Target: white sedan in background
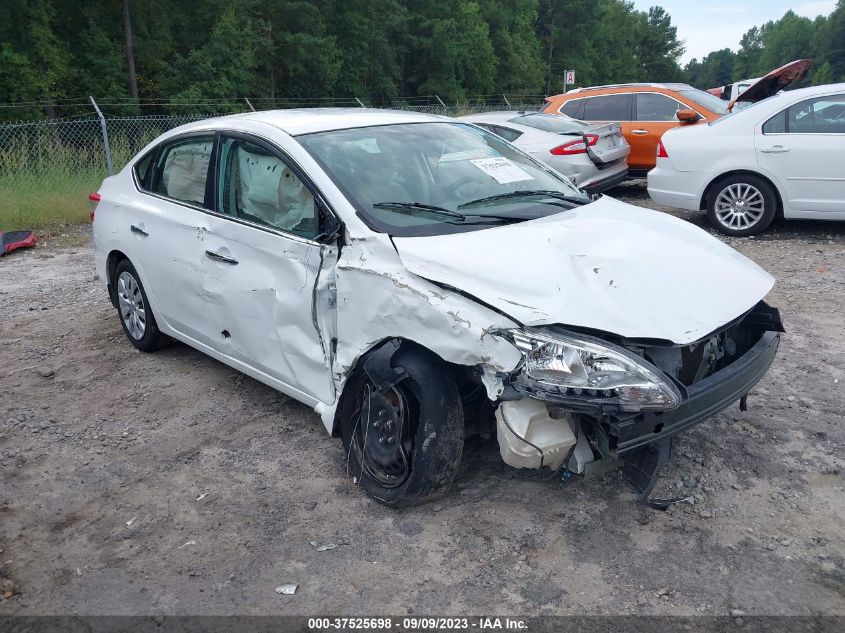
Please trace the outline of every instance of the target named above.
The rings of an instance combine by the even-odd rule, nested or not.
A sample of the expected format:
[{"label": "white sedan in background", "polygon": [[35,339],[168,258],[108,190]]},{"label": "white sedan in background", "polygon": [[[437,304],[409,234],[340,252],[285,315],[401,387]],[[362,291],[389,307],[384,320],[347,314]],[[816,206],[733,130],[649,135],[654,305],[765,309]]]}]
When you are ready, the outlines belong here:
[{"label": "white sedan in background", "polygon": [[563,115],[554,115],[537,112],[489,112],[460,117],[458,119],[473,123],[498,135],[569,178],[577,187],[590,194],[602,193],[626,180],[628,176],[627,158],[632,148],[623,137],[620,123],[592,124]]},{"label": "white sedan in background", "polygon": [[728,235],[749,236],[765,230],[777,215],[790,219],[845,220],[845,82],[790,91],[774,96],[708,124],[671,130],[664,135],[659,146],[656,166],[648,175],[648,191],[653,200],[659,204],[691,210],[706,210],[710,224]]}]

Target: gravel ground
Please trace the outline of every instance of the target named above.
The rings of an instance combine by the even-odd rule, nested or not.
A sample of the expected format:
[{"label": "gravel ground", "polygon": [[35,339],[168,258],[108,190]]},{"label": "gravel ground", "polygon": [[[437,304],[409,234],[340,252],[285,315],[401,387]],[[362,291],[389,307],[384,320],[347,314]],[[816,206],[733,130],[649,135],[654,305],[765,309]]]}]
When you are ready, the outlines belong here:
[{"label": "gravel ground", "polygon": [[[788,331],[772,370],[751,394],[746,414],[733,407],[682,436],[655,493],[690,498],[661,513],[636,503],[615,472],[591,480],[545,481],[502,464],[495,441],[469,441],[454,492],[440,503],[402,511],[390,510],[365,497],[347,474],[340,442],[327,437],[317,416],[308,408],[180,344],[151,355],[137,352],[125,340],[115,313],[94,277],[89,228],[80,226],[70,236],[0,261],[0,614],[391,614],[472,613],[509,614],[728,614],[734,608],[749,614],[845,614],[845,499],[842,389],[845,382],[845,224],[807,222],[783,224],[761,237],[725,240],[778,277],[769,301],[781,309]],[[643,186],[629,183],[615,193],[626,201],[650,207]],[[276,594],[273,589],[286,582],[300,585],[294,596]],[[703,227],[701,214],[677,214]]]}]

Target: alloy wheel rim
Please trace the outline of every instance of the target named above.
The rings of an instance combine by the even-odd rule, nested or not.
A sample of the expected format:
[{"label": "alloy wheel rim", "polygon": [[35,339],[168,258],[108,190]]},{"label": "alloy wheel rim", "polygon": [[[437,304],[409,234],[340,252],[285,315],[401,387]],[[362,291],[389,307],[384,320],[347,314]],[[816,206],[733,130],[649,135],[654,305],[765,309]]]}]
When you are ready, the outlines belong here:
[{"label": "alloy wheel rim", "polygon": [[138,283],[131,273],[124,271],[119,275],[117,283],[117,293],[121,317],[127,331],[134,340],[139,340],[143,338],[146,328],[146,320],[145,307],[142,294]]},{"label": "alloy wheel rim", "polygon": [[715,213],[720,223],[725,227],[736,230],[748,229],[758,223],[765,211],[765,201],[761,192],[755,186],[745,183],[734,183],[724,188],[718,195],[715,205]]}]

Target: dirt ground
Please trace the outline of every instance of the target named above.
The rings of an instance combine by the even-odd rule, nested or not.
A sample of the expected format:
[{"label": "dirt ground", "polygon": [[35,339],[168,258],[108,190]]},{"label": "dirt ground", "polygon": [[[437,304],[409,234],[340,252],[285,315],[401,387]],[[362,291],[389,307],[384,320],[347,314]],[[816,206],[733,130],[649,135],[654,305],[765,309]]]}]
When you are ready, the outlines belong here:
[{"label": "dirt ground", "polygon": [[[845,223],[785,223],[761,237],[725,240],[775,275],[778,282],[768,301],[781,309],[787,330],[774,367],[749,397],[749,412],[735,406],[678,438],[674,460],[663,472],[656,495],[689,497],[663,513],[636,503],[616,472],[590,480],[546,481],[503,465],[494,441],[469,441],[454,492],[440,503],[402,511],[390,510],[367,498],[347,474],[340,441],[327,437],[318,416],[308,408],[181,344],[150,355],[135,351],[125,339],[116,314],[94,276],[89,228],[81,226],[62,239],[0,260],[0,614],[702,614],[845,614],[845,420],[842,403],[845,367]],[[627,184],[613,194],[635,204],[650,205],[642,185]],[[277,594],[273,589],[288,582],[300,585],[294,596]],[[703,227],[701,214],[679,214]]]}]

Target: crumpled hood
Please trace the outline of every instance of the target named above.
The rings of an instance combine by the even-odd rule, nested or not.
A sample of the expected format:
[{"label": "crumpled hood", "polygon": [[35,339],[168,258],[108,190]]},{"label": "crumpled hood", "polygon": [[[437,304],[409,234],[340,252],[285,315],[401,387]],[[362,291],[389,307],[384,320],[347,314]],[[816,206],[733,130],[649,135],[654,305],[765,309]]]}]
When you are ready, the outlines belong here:
[{"label": "crumpled hood", "polygon": [[692,343],[743,314],[765,296],[774,284],[774,279],[758,265],[694,225],[660,212],[647,210],[604,197],[590,205],[536,220],[464,233],[427,237],[393,238],[403,265],[411,272],[426,279],[452,286],[494,307],[528,326],[555,324],[592,328],[625,337],[665,339],[678,344]]}]

